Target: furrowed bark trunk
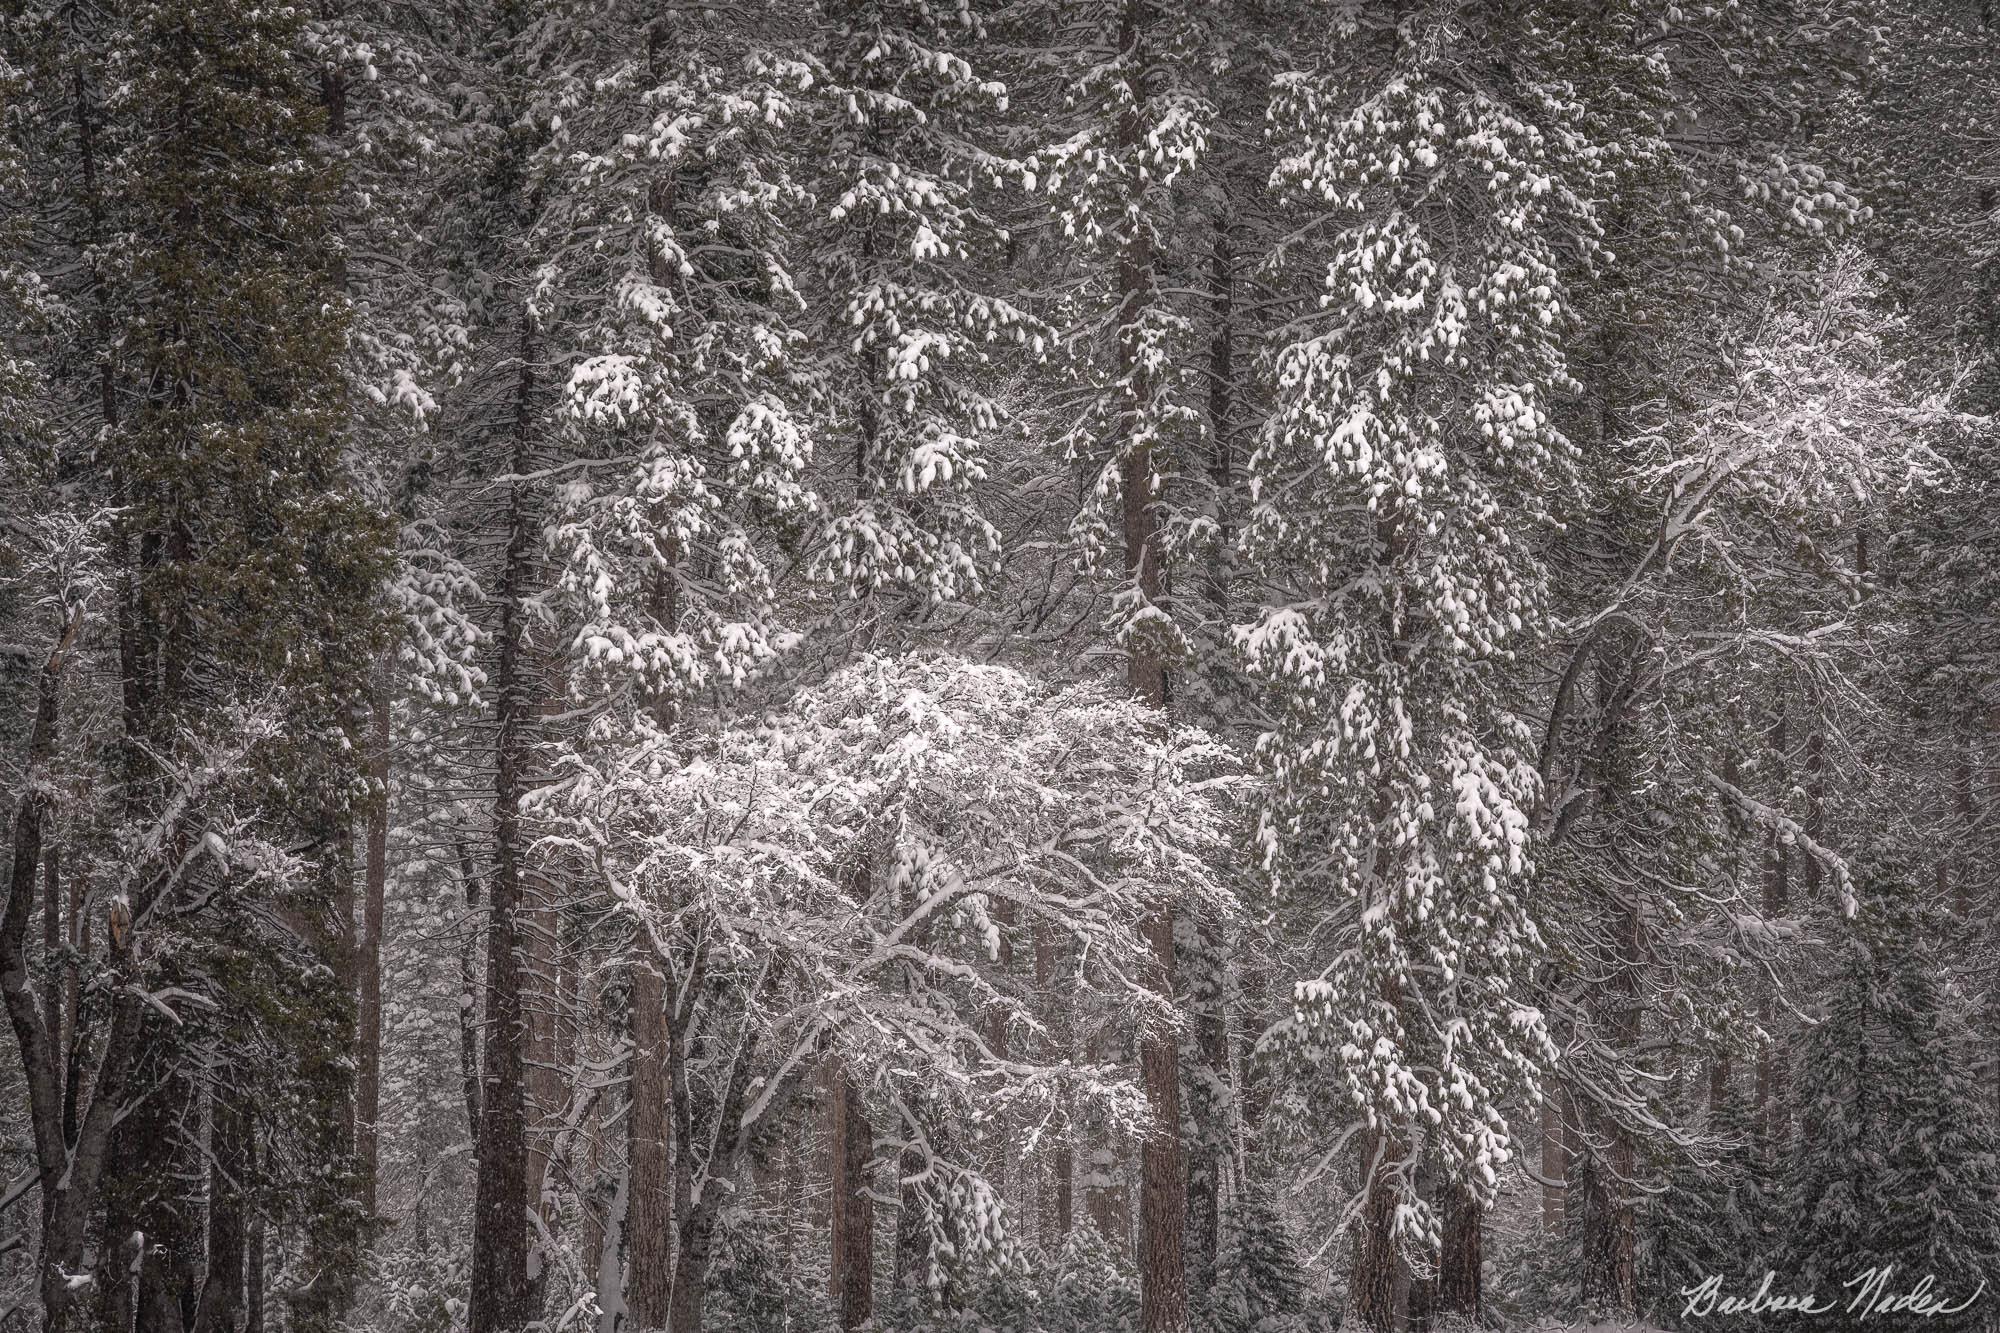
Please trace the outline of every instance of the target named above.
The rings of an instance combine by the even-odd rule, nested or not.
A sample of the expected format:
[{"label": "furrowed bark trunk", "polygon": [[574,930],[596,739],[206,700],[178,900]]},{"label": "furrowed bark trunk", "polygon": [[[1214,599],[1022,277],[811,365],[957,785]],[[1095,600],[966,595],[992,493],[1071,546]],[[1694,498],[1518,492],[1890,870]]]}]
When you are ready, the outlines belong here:
[{"label": "furrowed bark trunk", "polygon": [[[534,534],[523,482],[510,489],[508,540],[500,589],[501,627],[493,682],[499,701],[493,836],[495,859],[488,905],[486,1015],[468,1333],[503,1333],[520,1328],[535,1316],[536,1292],[528,1272],[528,1161],[523,992],[527,964],[522,936],[522,859],[521,803],[526,787],[530,695],[524,658],[525,606]],[[518,476],[530,471],[529,441],[534,383],[532,334],[523,328],[511,472]]]},{"label": "furrowed bark trunk", "polygon": [[1387,1177],[1400,1161],[1404,1150],[1394,1133],[1380,1127],[1363,1132],[1361,1149],[1366,1181],[1349,1291],[1348,1320],[1373,1333],[1394,1333],[1397,1323],[1397,1279],[1400,1266],[1395,1251],[1393,1233],[1397,1195]]},{"label": "furrowed bark trunk", "polygon": [[1483,1210],[1469,1191],[1459,1187],[1449,1187],[1445,1202],[1441,1260],[1436,1285],[1436,1308],[1438,1313],[1477,1322],[1482,1307]]}]

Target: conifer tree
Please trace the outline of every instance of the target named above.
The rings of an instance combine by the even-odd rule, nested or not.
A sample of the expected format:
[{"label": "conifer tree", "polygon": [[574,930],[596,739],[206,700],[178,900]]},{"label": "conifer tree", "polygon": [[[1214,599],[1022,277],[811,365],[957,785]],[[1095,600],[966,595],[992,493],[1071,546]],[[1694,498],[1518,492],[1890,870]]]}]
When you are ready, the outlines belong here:
[{"label": "conifer tree", "polygon": [[1959,1022],[1949,1003],[1937,954],[1938,911],[1921,903],[1909,884],[1882,874],[1865,886],[1863,904],[1843,945],[1846,964],[1821,1017],[1802,1042],[1797,1136],[1789,1148],[1782,1199],[1783,1265],[1805,1288],[1834,1296],[1843,1305],[1868,1294],[1859,1279],[1870,1270],[1893,1270],[1879,1291],[1901,1294],[1929,1274],[1941,1301],[1967,1308],[1934,1317],[1940,1327],[1972,1329],[1986,1323],[1973,1296],[2000,1260],[2000,1155],[1990,1103],[1972,1085],[1956,1052]]},{"label": "conifer tree", "polygon": [[1419,1158],[1434,1153],[1452,1182],[1486,1200],[1512,1150],[1501,1104],[1553,1055],[1524,983],[1541,943],[1523,893],[1537,783],[1525,721],[1503,689],[1505,664],[1540,633],[1546,576],[1534,547],[1538,529],[1564,513],[1574,459],[1553,412],[1569,384],[1564,336],[1573,326],[1564,280],[1594,253],[1597,224],[1588,204],[1597,170],[1569,95],[1524,61],[1496,59],[1503,81],[1471,73],[1500,42],[1500,13],[1482,11],[1451,27],[1335,25],[1312,66],[1282,76],[1272,117],[1284,137],[1273,183],[1294,203],[1311,244],[1294,262],[1324,276],[1318,311],[1297,321],[1275,361],[1275,409],[1249,463],[1253,503],[1244,538],[1253,561],[1280,572],[1242,643],[1272,719],[1256,746],[1270,786],[1256,836],[1263,865],[1320,920],[1327,951],[1297,988],[1291,1038],[1332,1095],[1365,1121],[1351,1310],[1370,1329],[1392,1326],[1397,1246],[1439,1244],[1437,1219],[1415,1189]]}]

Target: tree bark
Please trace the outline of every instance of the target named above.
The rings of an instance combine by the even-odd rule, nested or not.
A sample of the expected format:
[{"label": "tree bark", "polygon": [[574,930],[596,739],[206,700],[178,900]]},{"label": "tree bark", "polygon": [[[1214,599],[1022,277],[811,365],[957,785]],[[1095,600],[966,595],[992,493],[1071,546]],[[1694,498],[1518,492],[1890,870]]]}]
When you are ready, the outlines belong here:
[{"label": "tree bark", "polygon": [[253,1214],[247,1229],[247,1246],[245,1270],[245,1304],[244,1333],[265,1333],[265,1222],[261,1213]]},{"label": "tree bark", "polygon": [[1374,1333],[1395,1333],[1397,1322],[1397,1282],[1399,1267],[1394,1244],[1393,1229],[1396,1211],[1396,1193],[1388,1178],[1401,1161],[1403,1149],[1395,1133],[1378,1127],[1362,1132],[1361,1150],[1364,1178],[1364,1193],[1359,1226],[1355,1239],[1347,1321]]},{"label": "tree bark", "polygon": [[1483,1211],[1478,1202],[1465,1188],[1454,1185],[1447,1187],[1444,1211],[1441,1260],[1436,1285],[1436,1309],[1438,1313],[1477,1322],[1482,1312]]},{"label": "tree bark", "polygon": [[[503,1333],[520,1328],[535,1316],[536,1292],[528,1271],[528,1162],[523,995],[526,965],[521,934],[523,851],[520,805],[526,789],[530,695],[524,658],[525,603],[534,535],[523,482],[510,486],[508,540],[499,594],[501,621],[493,684],[499,700],[493,840],[495,857],[487,915],[486,1020],[477,1161],[469,1333]],[[523,327],[511,472],[518,477],[530,471],[529,442],[534,384],[532,334]]]},{"label": "tree bark", "polygon": [[1568,1176],[1568,1154],[1565,1146],[1563,1100],[1558,1088],[1550,1087],[1545,1092],[1540,1109],[1541,1140],[1540,1153],[1540,1173],[1543,1178],[1541,1190],[1541,1220],[1544,1231],[1551,1235],[1560,1233],[1564,1220],[1564,1185]]}]

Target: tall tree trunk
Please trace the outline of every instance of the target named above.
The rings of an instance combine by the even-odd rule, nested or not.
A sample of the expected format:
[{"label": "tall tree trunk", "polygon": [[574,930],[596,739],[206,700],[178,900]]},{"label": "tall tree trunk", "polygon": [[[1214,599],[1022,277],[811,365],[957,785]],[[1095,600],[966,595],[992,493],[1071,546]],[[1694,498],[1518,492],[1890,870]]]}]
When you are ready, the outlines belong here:
[{"label": "tall tree trunk", "polygon": [[531,1208],[537,1209],[544,1226],[552,1228],[557,1219],[549,1183],[559,1130],[568,1102],[567,1071],[569,1060],[565,1016],[567,987],[562,949],[560,917],[554,902],[554,886],[538,874],[524,882],[523,947],[530,964],[524,981],[523,1010],[525,1026],[524,1073],[527,1084],[528,1147],[525,1184]]},{"label": "tall tree trunk", "polygon": [[[1578,1102],[1569,1123],[1578,1131],[1569,1158],[1581,1170],[1581,1187],[1570,1190],[1565,1207],[1580,1207],[1585,1295],[1603,1307],[1631,1317],[1637,1313],[1637,1221],[1633,1198],[1636,1153],[1630,1130],[1596,1100]],[[1615,827],[1625,795],[1637,787],[1631,736],[1632,707],[1644,653],[1639,643],[1629,643],[1625,652],[1601,651],[1597,661],[1598,728],[1585,773],[1600,821]],[[1642,1032],[1640,977],[1647,953],[1643,920],[1633,900],[1614,896],[1607,902],[1605,923],[1612,951],[1597,963],[1603,978],[1591,1001],[1601,1015],[1610,1045],[1625,1058],[1636,1061]]]},{"label": "tall tree trunk", "polygon": [[[1629,1316],[1637,1313],[1637,1221],[1633,1197],[1636,1155],[1631,1135],[1623,1126],[1603,1111],[1586,1111],[1580,1118],[1582,1145],[1571,1154],[1589,1154],[1581,1192],[1582,1217],[1584,1295],[1607,1309]],[[1636,983],[1637,961],[1641,954],[1640,923],[1630,908],[1620,911],[1616,927],[1622,955],[1609,972],[1606,1001],[1611,1037],[1617,1048],[1628,1053],[1637,1050],[1641,1017]]]},{"label": "tall tree trunk", "polygon": [[[1166,1022],[1149,1022],[1140,1036],[1140,1067],[1151,1115],[1141,1152],[1140,1229],[1141,1328],[1146,1333],[1179,1333],[1187,1324],[1184,1254],[1187,1178],[1182,1134],[1178,1040]],[[1117,288],[1119,293],[1118,366],[1127,399],[1121,431],[1121,486],[1125,573],[1146,605],[1158,607],[1164,600],[1165,572],[1154,493],[1156,479],[1150,444],[1155,390],[1143,326],[1159,299],[1150,231],[1145,221],[1134,221],[1118,256]],[[1120,146],[1126,153],[1138,153],[1146,137],[1148,51],[1145,0],[1126,0],[1121,16],[1119,46],[1138,73],[1117,129]],[[1162,891],[1149,903],[1143,930],[1149,953],[1145,982],[1166,1004],[1173,1002],[1175,979],[1175,903],[1170,891]],[[1154,634],[1144,631],[1128,649],[1127,684],[1135,698],[1162,710],[1168,703],[1167,671]]]},{"label": "tall tree trunk", "polygon": [[868,1164],[873,1152],[873,1135],[860,1092],[842,1065],[835,1063],[830,1072],[830,1152],[832,1195],[830,1290],[841,1330],[854,1330],[872,1314],[873,1202],[869,1194]]},{"label": "tall tree trunk", "polygon": [[[993,1119],[986,1159],[988,1175],[996,1191],[1004,1198],[1016,1197],[1012,1182],[1020,1167],[1013,1143],[1013,1118],[1004,1106]],[[994,904],[993,919],[999,933],[999,946],[996,964],[998,975],[1004,979],[1011,974],[1014,964],[1014,942],[1017,913],[1015,905],[1010,899]],[[1009,1012],[1005,1005],[995,1004],[986,1013],[985,1036],[988,1047],[998,1060],[1007,1061],[1010,1049]]]},{"label": "tall tree trunk", "polygon": [[[1187,1269],[1202,1282],[1212,1282],[1220,1241],[1221,1180],[1232,1109],[1224,999],[1226,966],[1223,923],[1204,913],[1195,921],[1199,946],[1188,959],[1196,1072],[1188,1097],[1187,1115],[1192,1131],[1187,1164]],[[1231,510],[1234,486],[1233,442],[1236,386],[1234,379],[1234,262],[1230,209],[1225,204],[1213,218],[1208,273],[1210,311],[1208,415],[1217,540],[1209,562],[1207,589],[1212,622],[1225,634],[1229,623],[1234,516]]]},{"label": "tall tree trunk", "polygon": [[50,843],[43,852],[42,939],[48,982],[42,1000],[53,1073],[56,1079],[55,1096],[62,1101],[67,1070],[62,1054],[65,1050],[64,1007],[58,981],[57,961],[60,957],[63,939],[61,860],[61,847]]},{"label": "tall tree trunk", "polygon": [[669,1151],[671,1100],[665,988],[653,961],[636,957],[632,965],[632,1062],[628,1160],[625,1303],[632,1325],[638,1329],[664,1329],[669,1319],[673,1264],[674,1194]]},{"label": "tall tree trunk", "polygon": [[716,1207],[715,1194],[711,1194],[687,1212],[677,1229],[675,1275],[668,1333],[702,1333],[702,1322],[712,1254]]},{"label": "tall tree trunk", "polygon": [[480,909],[482,893],[469,846],[461,839],[455,844],[468,928],[459,953],[460,979],[459,1012],[460,1060],[463,1101],[467,1117],[468,1133],[476,1144],[481,1121],[481,1088],[479,1043],[481,1006],[477,959],[482,930]]},{"label": "tall tree trunk", "polygon": [[[528,1190],[527,1095],[524,1054],[527,1037],[523,1001],[526,962],[522,936],[522,859],[521,801],[526,790],[530,689],[524,658],[525,609],[534,533],[524,481],[510,484],[508,541],[499,593],[501,621],[493,684],[499,700],[493,838],[495,859],[487,915],[486,1021],[477,1161],[469,1333],[508,1333],[535,1318],[536,1292],[528,1271]],[[534,341],[524,317],[511,470],[517,478],[530,471]]]},{"label": "tall tree trunk", "polygon": [[246,1212],[243,1192],[248,1169],[249,1121],[227,1096],[218,1092],[213,1095],[211,1116],[207,1266],[195,1328],[196,1333],[239,1333],[245,1325],[246,1279],[244,1259],[246,1240]]},{"label": "tall tree trunk", "polygon": [[245,1302],[244,1333],[265,1333],[265,1271],[266,1225],[262,1212],[255,1212],[252,1216],[247,1228],[247,1246],[245,1270]]},{"label": "tall tree trunk", "polygon": [[1188,1117],[1192,1130],[1186,1173],[1187,1261],[1189,1271],[1204,1283],[1212,1280],[1220,1242],[1221,1187],[1231,1095],[1227,1080],[1229,1069],[1223,995],[1222,927],[1219,921],[1202,919],[1198,931],[1202,946],[1194,952],[1197,976],[1190,999],[1196,1069],[1188,1097]]},{"label": "tall tree trunk", "polygon": [[[1111,1129],[1102,1115],[1093,1113],[1086,1124],[1083,1137],[1084,1152],[1081,1179],[1087,1216],[1094,1229],[1121,1255],[1132,1253],[1126,1202],[1121,1196],[1123,1189]],[[1087,1052],[1088,1062],[1095,1067],[1105,1061],[1103,1028],[1101,1023],[1092,1033]]]},{"label": "tall tree trunk", "polygon": [[141,1237],[142,1243],[135,1258],[136,1286],[131,1315],[135,1333],[181,1333],[186,1326],[183,1307],[189,1253],[198,1249],[198,1202],[186,1185],[197,1163],[186,1133],[198,1122],[194,1078],[172,1065],[177,1055],[156,1028],[149,1035],[149,1044],[165,1055],[168,1071],[157,1086],[120,1125],[122,1201],[107,1213],[116,1220],[110,1234]]},{"label": "tall tree trunk", "polygon": [[1550,1235],[1560,1234],[1563,1226],[1565,1185],[1568,1175],[1568,1158],[1564,1133],[1564,1102],[1559,1088],[1552,1086],[1546,1089],[1540,1108],[1540,1173],[1543,1179],[1541,1191],[1541,1221],[1543,1230]]}]

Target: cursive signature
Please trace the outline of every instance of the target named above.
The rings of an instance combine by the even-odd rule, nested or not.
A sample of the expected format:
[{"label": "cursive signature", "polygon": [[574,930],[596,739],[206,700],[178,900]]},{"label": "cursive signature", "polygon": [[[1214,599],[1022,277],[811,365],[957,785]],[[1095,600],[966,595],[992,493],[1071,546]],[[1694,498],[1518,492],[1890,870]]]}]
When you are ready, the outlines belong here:
[{"label": "cursive signature", "polygon": [[1845,1303],[1811,1292],[1775,1293],[1776,1273],[1767,1269],[1757,1289],[1746,1297],[1725,1292],[1721,1275],[1710,1275],[1694,1286],[1682,1288],[1679,1294],[1685,1299],[1683,1318],[1699,1318],[1717,1315],[1780,1313],[1823,1315],[1838,1310],[1858,1318],[1906,1313],[1923,1317],[1956,1314],[1970,1307],[1984,1291],[1984,1281],[1964,1300],[1953,1304],[1949,1296],[1937,1292],[1935,1275],[1926,1274],[1907,1291],[1895,1291],[1889,1286],[1894,1267],[1887,1265],[1868,1268],[1843,1284],[1843,1290],[1851,1293]]}]

